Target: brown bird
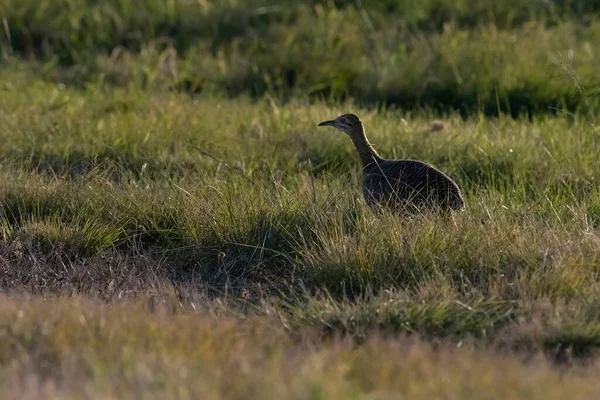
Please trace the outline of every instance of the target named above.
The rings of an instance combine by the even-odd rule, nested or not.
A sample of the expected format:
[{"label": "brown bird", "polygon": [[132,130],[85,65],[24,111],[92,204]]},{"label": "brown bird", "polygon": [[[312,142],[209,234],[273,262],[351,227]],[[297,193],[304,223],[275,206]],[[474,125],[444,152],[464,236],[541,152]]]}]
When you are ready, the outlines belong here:
[{"label": "brown bird", "polygon": [[367,139],[362,123],[355,114],[344,114],[333,120],[321,122],[318,126],[332,126],[348,134],[352,140],[357,150],[363,165],[363,193],[367,204],[373,206],[381,204],[395,210],[410,208],[424,209],[464,210],[464,201],[460,190],[454,181],[442,172],[427,164],[416,160],[388,160],[381,158]]}]

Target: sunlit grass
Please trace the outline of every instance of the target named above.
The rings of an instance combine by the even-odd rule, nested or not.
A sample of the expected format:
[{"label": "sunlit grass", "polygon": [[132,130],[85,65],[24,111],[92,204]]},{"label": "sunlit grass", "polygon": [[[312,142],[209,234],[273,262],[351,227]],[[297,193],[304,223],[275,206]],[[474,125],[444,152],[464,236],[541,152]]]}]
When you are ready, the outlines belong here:
[{"label": "sunlit grass", "polygon": [[[486,118],[482,114],[465,120],[454,114],[444,116],[445,129],[431,130],[434,114],[368,110],[349,103],[331,105],[297,100],[283,104],[269,98],[257,101],[124,89],[89,89],[85,92],[40,81],[23,72],[8,71],[16,77],[0,99],[3,115],[0,192],[2,196],[2,253],[9,265],[2,285],[7,289],[24,287],[37,293],[43,291],[135,295],[163,284],[194,288],[211,296],[241,296],[253,301],[272,296],[295,307],[304,305],[308,296],[325,293],[340,304],[397,290],[405,296],[406,314],[372,324],[369,316],[357,329],[366,331],[393,326],[393,330],[445,336],[479,335],[489,319],[497,322],[484,330],[495,339],[541,302],[598,302],[598,193],[595,183],[600,176],[594,130],[584,115],[535,118],[530,121]],[[336,131],[317,128],[316,123],[348,111],[361,115],[369,136],[382,155],[392,158],[414,158],[430,162],[453,177],[466,193],[467,211],[449,217],[433,214],[411,217],[372,212],[361,200],[358,159],[348,138]],[[419,323],[418,305],[423,300],[466,304],[502,304],[497,313],[465,314],[434,306],[442,323]]]},{"label": "sunlit grass", "polygon": [[[364,104],[393,105],[408,109],[425,106],[441,110],[459,110],[465,115],[480,111],[490,114],[554,113],[559,109],[580,110],[597,103],[597,59],[600,27],[597,7],[580,0],[564,2],[508,1],[502,3],[436,0],[417,2],[411,0],[376,2],[289,1],[285,6],[280,1],[170,1],[141,0],[136,2],[71,0],[37,2],[10,0],[2,6],[4,26],[0,41],[5,59],[23,55],[34,56],[38,63],[38,71],[49,79],[63,83],[83,85],[89,84],[171,88],[187,92],[213,92],[259,96],[267,94],[282,98],[298,96],[341,99],[351,97]],[[582,96],[574,86],[569,71],[575,71],[586,93]]]},{"label": "sunlit grass", "polygon": [[[593,398],[598,388],[592,378],[600,340],[600,234],[600,159],[596,121],[598,9],[584,2],[501,2],[481,4],[464,1],[310,2],[186,2],[62,0],[58,2],[5,2],[1,4],[0,129],[0,290],[7,295],[0,300],[0,385],[9,397],[153,397],[264,398],[266,387],[277,398],[367,398],[403,395],[412,398]],[[452,177],[464,191],[467,210],[453,215],[397,215],[368,209],[361,197],[359,160],[347,135],[316,125],[348,111],[359,115],[372,142],[383,157],[418,159],[432,164]]]},{"label": "sunlit grass", "polygon": [[[391,338],[375,334],[358,347],[353,342],[335,339],[324,342],[310,330],[290,336],[277,317],[252,317],[242,323],[215,304],[210,310],[182,310],[176,302],[108,306],[89,301],[69,300],[32,301],[23,298],[7,299],[0,301],[1,336],[0,355],[0,385],[7,396],[44,397],[82,397],[139,398],[190,397],[240,399],[264,398],[265,394],[281,398],[369,398],[373,396],[407,396],[411,398],[477,399],[482,398],[560,398],[586,399],[596,396],[598,389],[594,367],[584,372],[557,372],[540,359],[531,358],[525,366],[518,357],[484,352],[466,341],[458,348],[450,343],[439,343],[435,346],[407,337]],[[218,322],[211,314],[221,314]]]}]

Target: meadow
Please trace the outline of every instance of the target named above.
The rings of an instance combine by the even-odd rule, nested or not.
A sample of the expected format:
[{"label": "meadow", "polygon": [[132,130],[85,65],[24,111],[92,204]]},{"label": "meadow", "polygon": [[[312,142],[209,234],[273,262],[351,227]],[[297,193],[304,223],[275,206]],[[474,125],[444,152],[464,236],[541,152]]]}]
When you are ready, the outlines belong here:
[{"label": "meadow", "polygon": [[[600,7],[585,1],[317,1],[183,1],[2,0],[0,8],[0,386],[5,398],[265,398],[333,398],[591,398],[599,396],[597,356],[600,340],[600,131],[597,125],[600,37]],[[467,210],[448,217],[433,213],[407,217],[368,209],[361,197],[359,160],[350,140],[340,132],[316,124],[350,111],[361,117],[368,136],[383,157],[426,160],[455,179],[465,194]]]}]

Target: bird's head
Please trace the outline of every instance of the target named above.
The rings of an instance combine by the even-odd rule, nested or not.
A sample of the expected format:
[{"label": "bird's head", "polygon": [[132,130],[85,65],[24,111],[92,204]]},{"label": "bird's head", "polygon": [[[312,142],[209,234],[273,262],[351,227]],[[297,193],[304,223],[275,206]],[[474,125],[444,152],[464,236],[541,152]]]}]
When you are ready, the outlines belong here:
[{"label": "bird's head", "polygon": [[352,114],[345,114],[338,117],[334,120],[324,121],[317,125],[320,126],[331,126],[336,128],[346,133],[351,136],[354,136],[358,131],[362,131],[362,124],[360,120],[356,115]]}]

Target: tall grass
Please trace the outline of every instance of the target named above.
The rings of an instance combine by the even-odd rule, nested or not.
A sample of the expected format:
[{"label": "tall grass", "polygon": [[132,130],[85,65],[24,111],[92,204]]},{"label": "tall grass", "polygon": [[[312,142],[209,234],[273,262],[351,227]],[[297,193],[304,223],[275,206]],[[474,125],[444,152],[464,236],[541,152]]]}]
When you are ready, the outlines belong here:
[{"label": "tall grass", "polygon": [[[423,112],[410,115],[391,110],[375,113],[348,102],[334,106],[297,100],[283,104],[269,97],[258,101],[126,89],[88,88],[86,92],[42,81],[25,72],[4,69],[11,78],[0,99],[4,123],[0,129],[2,242],[0,252],[7,265],[1,283],[4,290],[19,288],[38,293],[96,293],[106,298],[130,296],[165,286],[213,295],[241,297],[252,303],[270,299],[294,316],[318,295],[328,299],[299,320],[351,334],[375,330],[406,331],[441,337],[486,336],[496,340],[509,332],[520,332],[522,317],[532,322],[547,304],[553,311],[568,303],[580,310],[572,316],[581,325],[571,337],[572,318],[558,323],[557,334],[530,341],[546,351],[550,343],[560,343],[560,349],[576,345],[589,352],[595,348],[597,334],[589,314],[599,299],[597,291],[599,196],[595,183],[600,175],[593,131],[584,115],[535,118],[530,121],[449,115],[444,131],[431,130],[432,113]],[[451,175],[465,191],[468,211],[448,218],[434,214],[410,218],[374,213],[363,204],[359,187],[359,164],[350,140],[337,132],[316,128],[316,123],[349,110],[360,115],[376,148],[386,157],[415,158],[430,162]],[[386,293],[395,293],[389,309]],[[422,309],[422,301],[433,305]]]},{"label": "tall grass", "polygon": [[[422,1],[200,1],[6,1],[0,4],[0,246],[0,290],[10,294],[0,300],[0,387],[32,396],[146,396],[169,394],[221,398],[260,397],[267,386],[281,397],[339,398],[396,395],[427,398],[512,397],[591,397],[598,389],[590,378],[600,341],[598,273],[600,265],[600,166],[595,122],[599,21],[597,5],[581,1],[522,2]],[[373,144],[384,157],[422,159],[449,174],[464,191],[468,210],[450,215],[401,216],[369,209],[361,197],[359,160],[349,139],[337,131],[317,128],[317,122],[348,112],[359,115]],[[544,358],[566,365],[588,367],[579,375],[553,369]],[[34,298],[13,297],[16,290]]]},{"label": "tall grass", "polygon": [[[576,110],[583,104],[581,96],[576,96],[571,80],[561,72],[560,63],[574,69],[591,95],[597,86],[598,19],[596,7],[580,1],[558,2],[513,1],[498,3],[461,1],[315,2],[233,1],[224,2],[150,1],[127,2],[113,1],[99,3],[82,0],[65,0],[58,2],[4,2],[4,54],[32,55],[43,62],[42,72],[52,79],[67,83],[101,82],[156,87],[165,85],[189,92],[211,91],[258,96],[268,93],[284,98],[296,95],[342,98],[351,97],[364,104],[384,104],[410,108],[425,106],[445,110],[460,110],[465,114],[482,110],[488,114],[550,112],[560,109]],[[596,102],[595,95],[586,100]]]}]

